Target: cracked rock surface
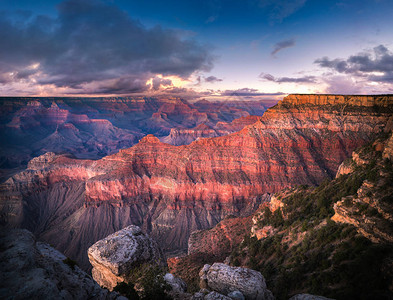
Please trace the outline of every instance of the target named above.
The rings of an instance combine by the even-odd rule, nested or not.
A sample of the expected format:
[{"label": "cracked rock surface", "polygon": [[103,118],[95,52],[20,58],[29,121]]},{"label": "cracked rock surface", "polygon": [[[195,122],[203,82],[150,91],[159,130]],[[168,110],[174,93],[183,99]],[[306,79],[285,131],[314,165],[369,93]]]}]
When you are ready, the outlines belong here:
[{"label": "cracked rock surface", "polygon": [[261,273],[251,269],[238,267],[234,267],[221,263],[215,263],[212,265],[205,265],[200,272],[201,286],[217,292],[221,294],[227,295],[232,292],[237,291],[241,292],[244,295],[245,299],[274,299],[274,298],[270,291],[267,289],[265,279]]},{"label": "cracked rock surface", "polygon": [[167,265],[163,254],[157,243],[148,236],[137,226],[131,225],[110,235],[103,239],[98,241],[88,249],[88,253],[89,259],[93,267],[92,272],[93,278],[101,285],[111,290],[120,282],[125,281],[132,271],[134,269],[146,263],[163,267]]}]

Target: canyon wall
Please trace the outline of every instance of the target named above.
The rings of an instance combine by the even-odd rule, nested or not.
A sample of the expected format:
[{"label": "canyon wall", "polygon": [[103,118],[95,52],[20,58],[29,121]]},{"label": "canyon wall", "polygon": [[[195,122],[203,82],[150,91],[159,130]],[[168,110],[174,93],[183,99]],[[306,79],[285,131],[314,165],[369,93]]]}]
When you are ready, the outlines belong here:
[{"label": "canyon wall", "polygon": [[354,149],[368,142],[392,123],[393,96],[383,96],[387,101],[374,100],[373,105],[353,105],[354,100],[321,105],[317,104],[322,95],[306,96],[290,95],[266,112],[261,119],[235,133],[220,137],[199,139],[188,145],[176,146],[163,143],[153,135],[144,136],[135,146],[97,160],[81,160],[62,155],[39,160],[30,164],[27,170],[15,175],[1,185],[1,221],[3,225],[27,228],[71,257],[77,259],[86,267],[87,263],[86,249],[96,241],[130,224],[138,225],[160,243],[166,252],[187,249],[187,239],[192,231],[212,227],[227,215],[245,216],[251,214],[264,199],[264,194],[276,192],[286,187],[303,184],[316,185],[326,178],[333,178],[341,162],[351,154]]},{"label": "canyon wall", "polygon": [[281,104],[298,105],[340,105],[347,106],[370,107],[387,107],[391,106],[392,96],[390,95],[321,95],[299,94],[290,94],[281,101]]}]

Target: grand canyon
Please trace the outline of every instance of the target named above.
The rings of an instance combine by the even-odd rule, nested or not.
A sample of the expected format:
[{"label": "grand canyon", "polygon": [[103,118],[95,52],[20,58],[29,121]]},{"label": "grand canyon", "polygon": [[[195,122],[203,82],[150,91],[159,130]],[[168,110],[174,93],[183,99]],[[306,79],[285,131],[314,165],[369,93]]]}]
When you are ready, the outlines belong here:
[{"label": "grand canyon", "polygon": [[[170,105],[173,111],[178,104],[184,109],[175,116],[193,128],[178,131],[178,137],[195,138],[191,143],[177,146],[162,142],[159,137],[147,133],[133,146],[127,148],[126,140],[134,141],[135,137],[129,132],[115,135],[109,140],[106,130],[95,136],[106,138],[115,148],[124,144],[126,148],[98,159],[78,159],[78,147],[73,153],[65,154],[66,147],[61,153],[48,152],[31,159],[24,170],[11,176],[1,184],[1,222],[3,226],[29,229],[40,240],[50,244],[78,263],[86,270],[91,269],[86,250],[97,241],[129,225],[136,225],[158,242],[161,248],[170,256],[191,251],[189,237],[192,232],[213,227],[227,216],[247,217],[256,212],[258,208],[270,203],[272,195],[285,189],[302,185],[316,186],[335,177],[341,163],[352,155],[354,150],[374,140],[376,136],[390,132],[393,127],[393,97],[388,95],[373,96],[305,95],[292,94],[286,97],[258,117],[243,116],[230,122],[225,122],[227,131],[219,137],[200,137],[198,121],[189,121],[197,114],[197,120],[219,115],[212,104],[210,111],[199,112],[184,101],[176,100]],[[53,103],[45,109],[39,100],[25,101],[25,106],[14,111],[10,121],[4,128],[14,130],[16,120],[27,123],[20,115],[28,109],[51,112],[44,120],[59,128],[75,128],[86,115],[78,118],[67,110],[61,109]],[[111,108],[130,101],[101,99],[101,105],[106,104]],[[33,123],[31,127],[19,125],[18,129],[41,131],[36,128],[41,123]],[[20,106],[20,99],[9,99],[4,107],[11,107],[14,101]],[[242,108],[236,107],[236,111],[246,115],[248,107]],[[163,139],[169,140],[175,130],[171,129]],[[216,128],[225,121],[219,121],[208,128]],[[242,124],[243,129],[235,130],[233,124]],[[109,120],[100,119],[99,124],[111,124]],[[147,113],[139,108],[138,115]],[[77,142],[69,138],[68,144]],[[91,119],[88,124],[94,123],[97,119]],[[260,111],[265,110],[261,104]]]},{"label": "grand canyon", "polygon": [[0,299],[198,300],[302,300],[393,299],[393,35],[392,0],[331,0],[327,1],[279,0],[228,1],[220,0],[159,1],[113,0],[1,0],[0,8]]}]

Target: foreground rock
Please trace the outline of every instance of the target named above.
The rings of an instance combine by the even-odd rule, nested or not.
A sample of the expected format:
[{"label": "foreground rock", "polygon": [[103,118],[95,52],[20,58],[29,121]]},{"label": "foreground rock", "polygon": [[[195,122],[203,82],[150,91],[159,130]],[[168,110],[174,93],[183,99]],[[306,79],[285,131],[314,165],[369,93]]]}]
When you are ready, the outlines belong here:
[{"label": "foreground rock", "polygon": [[261,273],[247,268],[234,267],[221,263],[215,263],[212,265],[205,265],[201,271],[200,270],[201,287],[205,287],[222,294],[227,295],[232,292],[237,291],[241,292],[244,295],[245,299],[274,299],[273,295],[267,289],[265,280]]},{"label": "foreground rock", "polygon": [[111,290],[120,282],[125,281],[132,271],[144,264],[154,265],[162,267],[166,267],[166,262],[161,250],[157,245],[156,242],[143,233],[139,227],[131,225],[100,240],[88,249],[88,253],[89,259],[93,267],[92,272],[93,278],[102,286],[106,287]]},{"label": "foreground rock", "polygon": [[50,246],[46,244],[36,242],[33,234],[26,230],[9,230],[0,232],[0,299],[111,299],[126,300],[126,298],[102,288],[87,274],[61,253]]}]

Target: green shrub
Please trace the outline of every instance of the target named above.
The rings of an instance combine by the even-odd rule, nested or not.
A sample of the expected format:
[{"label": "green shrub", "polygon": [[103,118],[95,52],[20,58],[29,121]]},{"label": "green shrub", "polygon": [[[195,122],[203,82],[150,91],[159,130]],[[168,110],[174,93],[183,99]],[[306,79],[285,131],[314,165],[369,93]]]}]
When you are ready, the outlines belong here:
[{"label": "green shrub", "polygon": [[164,278],[165,272],[167,271],[157,266],[152,266],[148,264],[142,264],[138,269],[134,269],[132,273],[128,277],[128,281],[135,285],[141,286],[142,290],[139,297],[143,300],[164,300],[171,299],[166,292],[170,291],[171,287],[167,284]]}]

